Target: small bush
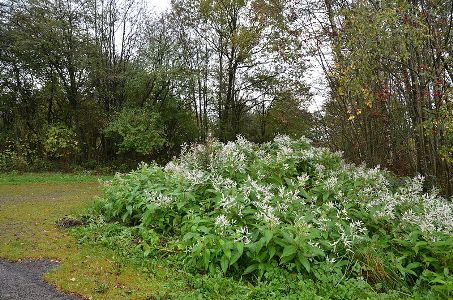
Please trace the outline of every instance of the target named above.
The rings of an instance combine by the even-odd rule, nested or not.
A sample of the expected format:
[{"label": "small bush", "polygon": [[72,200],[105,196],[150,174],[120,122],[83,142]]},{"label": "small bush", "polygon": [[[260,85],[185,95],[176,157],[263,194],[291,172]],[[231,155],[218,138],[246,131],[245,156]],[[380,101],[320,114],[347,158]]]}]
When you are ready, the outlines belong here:
[{"label": "small bush", "polygon": [[143,109],[124,109],[121,113],[117,115],[115,119],[111,121],[105,131],[107,135],[116,139],[116,144],[120,153],[135,152],[144,155],[151,155],[156,153],[166,142],[163,129],[159,122],[159,114]]},{"label": "small bush", "polygon": [[60,159],[64,160],[69,158],[73,156],[79,152],[79,147],[76,134],[73,130],[66,127],[62,125],[56,125],[48,128],[44,145],[45,150],[48,156],[53,159]]}]

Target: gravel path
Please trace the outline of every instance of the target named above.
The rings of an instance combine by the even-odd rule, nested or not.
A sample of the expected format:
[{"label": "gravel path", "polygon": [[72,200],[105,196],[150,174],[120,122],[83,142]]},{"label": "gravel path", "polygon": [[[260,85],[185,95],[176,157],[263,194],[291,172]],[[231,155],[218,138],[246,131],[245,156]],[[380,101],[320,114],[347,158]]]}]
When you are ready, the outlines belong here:
[{"label": "gravel path", "polygon": [[45,260],[33,261],[28,261],[13,263],[0,260],[0,300],[42,300],[46,299],[67,300],[77,300],[81,299],[72,295],[66,295],[59,292],[52,286],[47,283],[42,279],[42,275],[58,265],[54,263]]}]

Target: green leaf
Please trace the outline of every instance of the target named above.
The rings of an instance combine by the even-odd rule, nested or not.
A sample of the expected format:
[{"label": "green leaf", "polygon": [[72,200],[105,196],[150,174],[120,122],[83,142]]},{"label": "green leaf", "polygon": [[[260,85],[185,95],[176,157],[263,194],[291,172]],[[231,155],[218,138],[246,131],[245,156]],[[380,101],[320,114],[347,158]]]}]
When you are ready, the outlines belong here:
[{"label": "green leaf", "polygon": [[438,283],[443,285],[447,283],[442,279],[440,278],[436,278],[432,280],[431,279],[430,283]]},{"label": "green leaf", "polygon": [[144,257],[148,257],[151,252],[151,249],[150,245],[145,242],[143,242]]},{"label": "green leaf", "polygon": [[417,255],[421,247],[425,247],[428,243],[425,241],[421,241],[417,242],[413,248],[413,250],[414,250]]},{"label": "green leaf", "polygon": [[294,245],[290,245],[285,247],[282,254],[281,259],[286,258],[288,258],[294,256],[297,252],[297,247],[293,246]]},{"label": "green leaf", "polygon": [[126,211],[122,216],[122,221],[125,222],[126,222],[126,221],[130,215],[128,211]]},{"label": "green leaf", "polygon": [[200,228],[199,226],[197,230],[200,232],[205,233],[207,233],[205,234],[209,233],[210,229],[205,226],[200,226]]},{"label": "green leaf", "polygon": [[306,258],[301,252],[298,256],[299,261],[304,267],[309,274],[310,272],[310,264],[307,258]]},{"label": "green leaf", "polygon": [[180,210],[184,207],[185,204],[186,203],[181,201],[177,203],[177,209]]},{"label": "green leaf", "polygon": [[309,194],[303,189],[301,191],[300,189],[300,193],[305,199],[309,199],[311,198]]},{"label": "green leaf", "polygon": [[236,244],[236,247],[239,253],[242,255],[244,246],[245,245],[241,242],[240,242]]},{"label": "green leaf", "polygon": [[232,253],[230,249],[224,249],[224,253],[227,258],[230,259],[232,255]]},{"label": "green leaf", "polygon": [[230,261],[230,265],[232,265],[237,262],[242,255],[243,254],[243,250],[244,246],[242,242],[240,242],[236,244],[236,250],[238,251],[234,251],[234,252],[231,257]]},{"label": "green leaf", "polygon": [[411,270],[419,267],[423,265],[422,264],[418,262],[413,262],[409,264],[406,266],[406,270],[407,269]]},{"label": "green leaf", "polygon": [[293,244],[294,240],[291,234],[288,233],[284,231],[281,232],[281,233],[283,237],[283,241],[288,244]]},{"label": "green leaf", "polygon": [[266,246],[268,245],[273,236],[273,232],[270,230],[266,229],[264,232],[264,239]]},{"label": "green leaf", "polygon": [[152,220],[152,212],[149,210],[145,210],[147,211],[143,214],[142,219],[142,221],[143,225],[147,226],[151,224]]},{"label": "green leaf", "polygon": [[408,274],[410,274],[416,276],[417,275],[413,270],[409,269],[405,269],[405,273]]},{"label": "green leaf", "polygon": [[207,270],[209,266],[210,260],[210,254],[209,250],[208,250],[203,253],[203,258],[204,268]]},{"label": "green leaf", "polygon": [[255,252],[257,254],[259,253],[265,244],[265,242],[264,237],[262,238],[254,244],[256,245]]},{"label": "green leaf", "polygon": [[276,252],[276,248],[274,246],[270,246],[268,249],[269,255],[269,260],[271,260],[274,256]]},{"label": "green leaf", "polygon": [[229,261],[227,256],[225,255],[224,254],[221,258],[220,262],[222,271],[224,273],[226,273],[227,270],[229,265]]},{"label": "green leaf", "polygon": [[257,271],[257,269],[259,265],[257,264],[253,264],[246,268],[243,274],[244,275],[254,272],[256,269]]},{"label": "green leaf", "polygon": [[317,247],[310,247],[311,253],[315,256],[319,256],[324,257],[325,255],[325,254],[323,250]]},{"label": "green leaf", "polygon": [[288,186],[292,186],[292,184],[291,179],[287,178],[284,178],[285,182]]},{"label": "green leaf", "polygon": [[196,236],[196,234],[192,232],[190,232],[186,233],[183,237],[183,241],[188,241],[192,239],[192,238]]}]

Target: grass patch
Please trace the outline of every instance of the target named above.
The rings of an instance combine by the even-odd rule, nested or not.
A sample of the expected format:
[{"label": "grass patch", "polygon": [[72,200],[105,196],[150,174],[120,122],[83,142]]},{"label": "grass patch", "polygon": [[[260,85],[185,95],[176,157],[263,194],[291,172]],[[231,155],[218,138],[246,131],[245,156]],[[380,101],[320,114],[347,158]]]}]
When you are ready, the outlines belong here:
[{"label": "grass patch", "polygon": [[[153,278],[130,265],[119,264],[114,252],[104,247],[89,245],[80,245],[66,230],[58,228],[54,222],[68,214],[77,214],[99,194],[99,183],[90,183],[34,183],[11,185],[4,184],[0,185],[0,258],[13,261],[27,259],[54,259],[61,262],[61,266],[45,275],[46,280],[55,285],[61,290],[65,292],[78,294],[86,298],[99,299],[146,299],[154,294],[156,284]],[[50,175],[46,178],[58,178],[60,174]],[[15,183],[20,182],[24,178],[20,178]]]},{"label": "grass patch", "polygon": [[13,184],[36,183],[73,183],[96,182],[99,180],[108,180],[112,178],[112,176],[98,176],[91,174],[87,174],[53,173],[2,173],[0,176],[0,184]]}]

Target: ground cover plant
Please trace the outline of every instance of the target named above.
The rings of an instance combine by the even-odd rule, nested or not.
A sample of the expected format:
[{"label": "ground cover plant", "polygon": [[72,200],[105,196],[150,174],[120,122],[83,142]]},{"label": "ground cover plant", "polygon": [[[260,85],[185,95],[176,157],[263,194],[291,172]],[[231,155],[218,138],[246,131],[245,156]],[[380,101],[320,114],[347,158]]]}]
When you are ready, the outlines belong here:
[{"label": "ground cover plant", "polygon": [[425,191],[423,178],[399,179],[378,168],[371,169],[346,163],[339,153],[332,153],[326,149],[313,147],[306,138],[295,140],[279,135],[274,141],[257,145],[242,138],[225,144],[216,141],[185,148],[179,159],[173,160],[164,167],[143,164],[136,170],[127,174],[117,174],[107,185],[104,195],[94,208],[91,218],[96,221],[82,231],[82,240],[94,240],[106,242],[129,253],[134,252],[149,260],[165,258],[181,266],[191,274],[207,274],[216,278],[230,278],[245,290],[239,298],[313,298],[351,299],[382,298],[389,299],[412,298],[440,299],[452,297],[453,279],[451,272],[453,265],[453,204],[439,195],[436,190]]}]

